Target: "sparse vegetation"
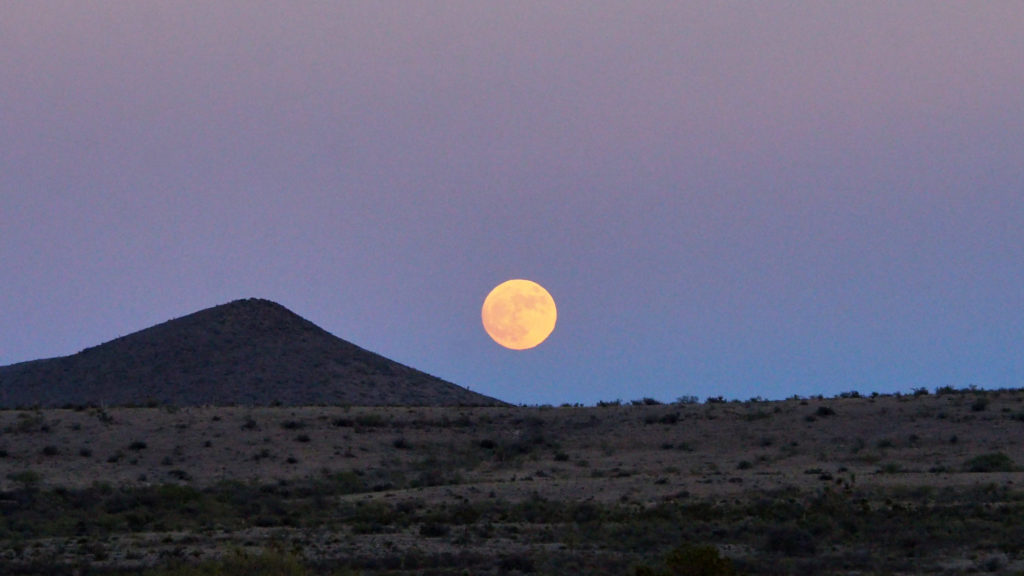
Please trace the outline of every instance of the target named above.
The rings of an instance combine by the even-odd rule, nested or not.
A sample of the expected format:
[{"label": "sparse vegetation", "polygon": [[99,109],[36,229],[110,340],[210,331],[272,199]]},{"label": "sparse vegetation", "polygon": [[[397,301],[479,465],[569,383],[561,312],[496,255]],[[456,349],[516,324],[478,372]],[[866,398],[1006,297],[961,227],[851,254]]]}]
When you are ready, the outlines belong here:
[{"label": "sparse vegetation", "polygon": [[968,460],[965,464],[966,471],[978,473],[981,472],[1009,472],[1015,470],[1015,463],[1009,456],[1001,452],[983,454],[975,457]]},{"label": "sparse vegetation", "polygon": [[[1023,474],[1014,459],[1024,444],[1012,415],[1020,412],[1024,391],[995,395],[972,389],[968,394],[922,394],[836,399],[753,400],[699,405],[631,403],[617,407],[521,407],[486,409],[344,408],[109,409],[113,425],[98,423],[91,412],[40,413],[51,431],[34,426],[17,433],[18,413],[0,411],[1,445],[9,452],[0,490],[0,573],[70,574],[75,569],[110,576],[259,573],[258,557],[285,562],[270,569],[303,574],[359,574],[363,576],[565,574],[686,574],[696,566],[745,574],[950,572],[943,563],[973,555],[962,571],[1012,570],[1024,555],[1019,536],[1024,509]],[[984,415],[970,408],[980,394],[990,399]],[[57,455],[40,457],[45,446],[59,447]],[[249,420],[259,432],[242,431]]]}]

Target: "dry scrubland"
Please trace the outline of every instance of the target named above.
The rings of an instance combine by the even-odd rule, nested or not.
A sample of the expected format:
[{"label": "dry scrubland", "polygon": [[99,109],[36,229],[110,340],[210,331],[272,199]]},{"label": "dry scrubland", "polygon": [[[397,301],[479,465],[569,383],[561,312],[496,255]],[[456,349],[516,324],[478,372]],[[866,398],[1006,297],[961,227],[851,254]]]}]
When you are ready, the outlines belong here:
[{"label": "dry scrubland", "polygon": [[86,408],[0,411],[0,574],[520,574],[776,574],[1023,573],[1024,554],[1024,391],[947,390],[898,396],[794,399],[774,402],[635,403],[582,407],[381,408],[319,407]]}]

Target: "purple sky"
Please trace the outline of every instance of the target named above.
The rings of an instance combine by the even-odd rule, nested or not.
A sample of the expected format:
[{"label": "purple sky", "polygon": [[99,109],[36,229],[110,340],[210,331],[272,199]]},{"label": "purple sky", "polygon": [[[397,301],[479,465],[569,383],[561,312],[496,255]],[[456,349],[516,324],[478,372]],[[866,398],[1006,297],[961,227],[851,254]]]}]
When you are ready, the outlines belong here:
[{"label": "purple sky", "polygon": [[[689,396],[738,398],[907,390],[921,386],[1024,387],[1024,3],[1020,2],[462,2],[69,2],[5,2],[0,15],[0,364],[66,354],[216,304],[251,296],[273,299],[344,339],[483,393],[520,404]],[[559,323],[550,339],[537,349],[512,353],[491,342],[480,324],[480,305],[492,286],[515,276],[546,286],[559,305]]]}]

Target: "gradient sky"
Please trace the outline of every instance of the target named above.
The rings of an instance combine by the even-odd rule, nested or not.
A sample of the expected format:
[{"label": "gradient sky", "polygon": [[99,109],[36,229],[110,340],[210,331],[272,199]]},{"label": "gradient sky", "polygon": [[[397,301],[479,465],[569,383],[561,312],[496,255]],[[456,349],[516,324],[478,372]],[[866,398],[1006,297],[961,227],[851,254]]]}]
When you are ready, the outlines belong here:
[{"label": "gradient sky", "polygon": [[[723,395],[728,398],[904,391],[923,386],[1024,387],[1024,2],[693,2],[155,2],[4,2],[0,10],[0,365],[67,354],[193,311],[247,296],[273,299],[344,339],[482,393],[527,404]],[[494,345],[481,327],[480,305],[492,286],[515,276],[541,282],[559,303],[559,323],[550,339],[537,349],[516,353]]]}]

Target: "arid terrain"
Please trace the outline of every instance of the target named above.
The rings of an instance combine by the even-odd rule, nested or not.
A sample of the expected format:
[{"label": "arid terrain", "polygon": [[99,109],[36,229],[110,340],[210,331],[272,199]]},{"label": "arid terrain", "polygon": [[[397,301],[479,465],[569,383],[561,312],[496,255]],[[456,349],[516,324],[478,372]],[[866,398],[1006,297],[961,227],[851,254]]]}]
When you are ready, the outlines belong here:
[{"label": "arid terrain", "polygon": [[1021,573],[1024,567],[1024,390],[944,390],[903,395],[734,402],[607,402],[595,407],[164,407],[9,410],[0,412],[0,573],[213,573],[225,558],[283,566],[298,574],[579,574],[688,573],[661,563],[671,551],[713,547],[731,570],[748,574]]}]

